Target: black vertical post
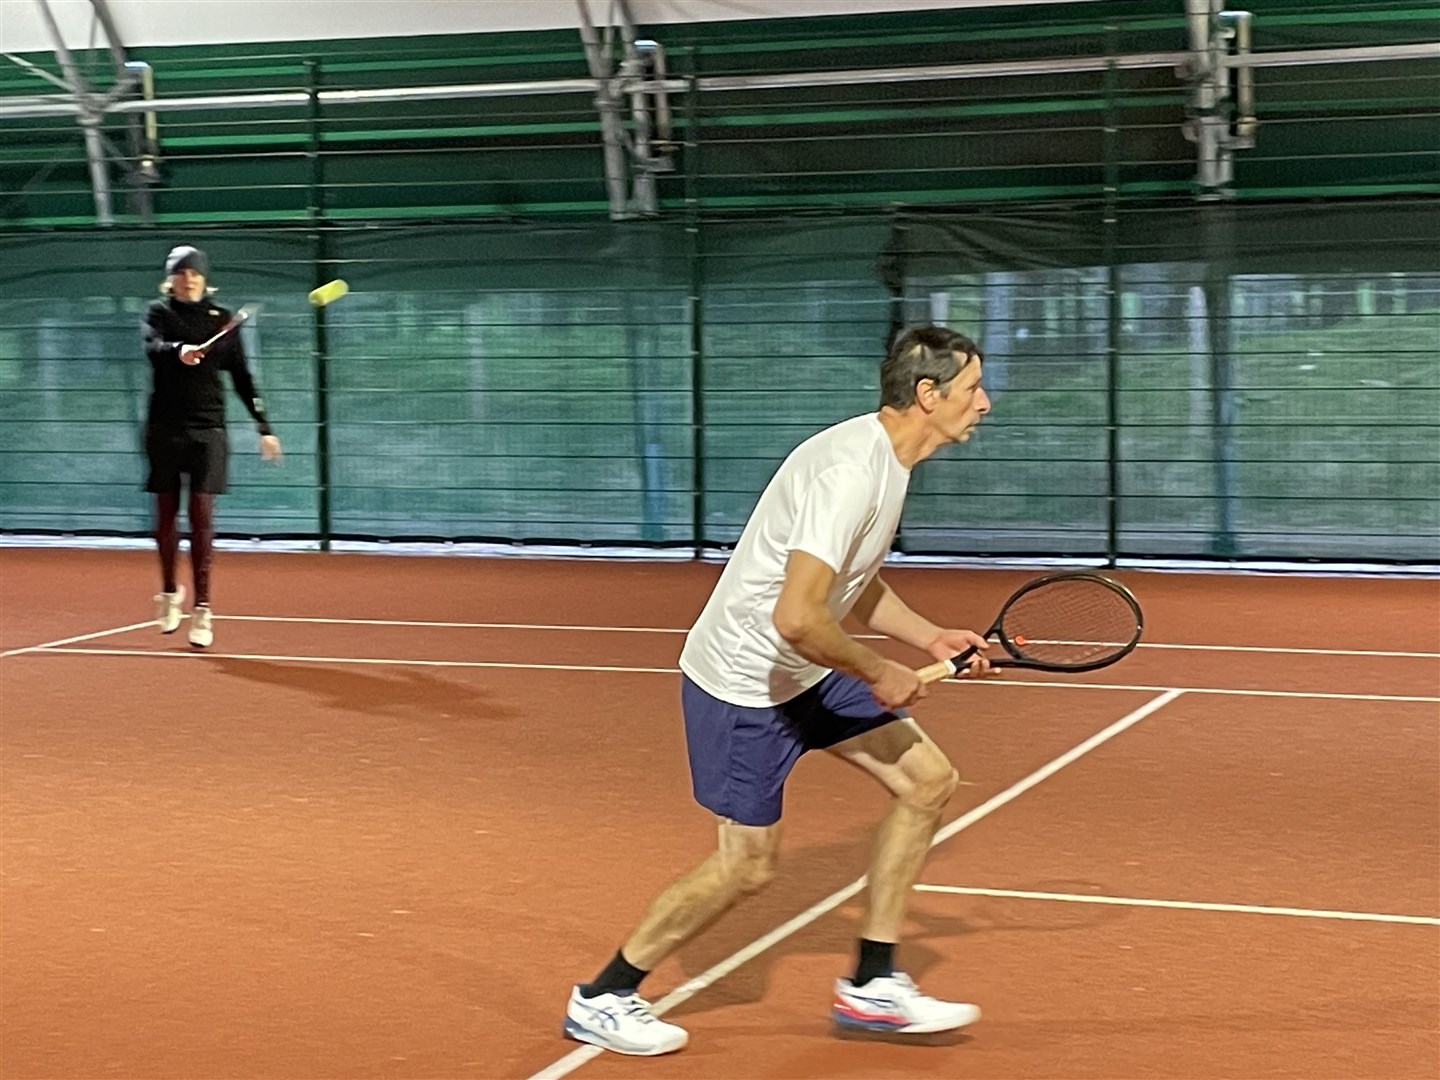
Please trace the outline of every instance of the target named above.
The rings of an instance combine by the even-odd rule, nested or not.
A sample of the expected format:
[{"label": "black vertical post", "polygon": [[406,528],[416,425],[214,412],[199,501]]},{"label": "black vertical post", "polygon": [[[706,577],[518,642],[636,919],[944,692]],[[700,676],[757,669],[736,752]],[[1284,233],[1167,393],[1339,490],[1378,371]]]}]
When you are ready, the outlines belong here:
[{"label": "black vertical post", "polygon": [[1236,434],[1238,419],[1238,398],[1236,390],[1231,337],[1231,282],[1235,243],[1234,205],[1226,200],[1200,205],[1205,298],[1212,394],[1212,457],[1217,508],[1211,554],[1223,558],[1233,558],[1238,552],[1236,536],[1238,503]]},{"label": "black vertical post", "polygon": [[704,556],[706,535],[704,393],[704,277],[699,184],[700,132],[698,88],[700,57],[698,47],[690,50],[690,86],[686,98],[685,180],[686,228],[689,241],[689,294],[692,432],[692,539],[695,558]]},{"label": "black vertical post", "polygon": [[1122,289],[1118,248],[1118,228],[1120,168],[1119,119],[1117,106],[1118,74],[1115,64],[1118,26],[1107,23],[1105,32],[1107,63],[1104,75],[1102,244],[1106,275],[1107,324],[1106,335],[1106,432],[1106,561],[1113,567],[1119,558],[1121,421],[1119,392],[1122,321],[1121,299]]},{"label": "black vertical post", "polygon": [[[307,213],[310,221],[313,250],[312,288],[317,288],[330,280],[333,263],[332,244],[324,222],[324,177],[320,138],[321,116],[319,96],[321,73],[319,59],[313,57],[306,60],[309,95],[309,135],[306,152],[310,163],[310,178],[307,201]],[[331,544],[330,457],[330,435],[328,423],[328,342],[326,306],[315,307],[312,355],[315,374],[316,461],[318,492],[318,527],[321,550],[329,551]]]}]

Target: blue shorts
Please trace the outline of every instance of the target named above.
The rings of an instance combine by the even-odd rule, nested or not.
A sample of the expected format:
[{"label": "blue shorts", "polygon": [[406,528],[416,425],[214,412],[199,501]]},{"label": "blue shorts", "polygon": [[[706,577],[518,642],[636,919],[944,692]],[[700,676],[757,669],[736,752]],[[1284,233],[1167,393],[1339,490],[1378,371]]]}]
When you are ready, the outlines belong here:
[{"label": "blue shorts", "polygon": [[784,784],[800,755],[808,750],[824,749],[909,715],[902,710],[889,711],[876,700],[866,682],[841,672],[831,672],[821,682],[780,705],[765,707],[737,706],[713,697],[685,676],[682,685],[682,702],[695,799],[716,815],[747,825],[768,827],[781,818]]}]

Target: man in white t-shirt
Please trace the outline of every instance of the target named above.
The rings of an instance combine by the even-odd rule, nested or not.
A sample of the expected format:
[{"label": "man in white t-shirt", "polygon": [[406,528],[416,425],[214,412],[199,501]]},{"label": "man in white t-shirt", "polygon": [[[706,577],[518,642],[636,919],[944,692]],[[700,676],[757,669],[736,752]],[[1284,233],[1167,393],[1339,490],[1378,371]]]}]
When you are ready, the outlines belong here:
[{"label": "man in white t-shirt", "polygon": [[[626,1054],[655,1055],[681,1049],[689,1038],[683,1028],[659,1020],[636,991],[643,976],[724,910],[770,881],[777,854],[784,782],[802,752],[821,748],[875,777],[894,797],[878,833],[870,868],[870,890],[854,974],[837,982],[831,1018],[842,1027],[896,1033],[936,1032],[962,1027],[979,1017],[976,1006],[924,996],[892,960],[906,905],[957,777],[953,766],[903,709],[925,695],[915,670],[880,655],[843,631],[841,621],[850,614],[870,629],[944,660],[987,643],[974,632],[940,628],[909,609],[877,575],[896,533],[912,467],[946,445],[966,441],[991,404],[980,383],[983,357],[973,341],[945,328],[923,327],[900,336],[881,367],[881,409],[831,426],[795,448],[770,481],[681,653],[683,710],[696,800],[718,817],[718,850],[660,894],[616,956],[593,981],[573,988],[563,1029],[570,1037]],[[978,652],[969,674],[985,674],[989,665]]]}]

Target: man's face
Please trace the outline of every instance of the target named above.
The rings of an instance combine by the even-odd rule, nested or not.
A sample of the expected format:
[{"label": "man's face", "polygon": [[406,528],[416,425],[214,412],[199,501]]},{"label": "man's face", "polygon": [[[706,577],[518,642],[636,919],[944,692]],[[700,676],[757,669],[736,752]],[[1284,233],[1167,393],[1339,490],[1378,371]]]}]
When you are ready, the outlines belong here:
[{"label": "man's face", "polygon": [[991,402],[981,384],[983,372],[981,360],[976,356],[971,356],[957,375],[945,387],[935,387],[932,393],[930,414],[932,422],[950,442],[966,442],[984,415],[990,411]]},{"label": "man's face", "polygon": [[201,273],[189,268],[183,268],[170,275],[170,279],[172,294],[182,301],[193,303],[197,302],[204,294],[206,279]]}]

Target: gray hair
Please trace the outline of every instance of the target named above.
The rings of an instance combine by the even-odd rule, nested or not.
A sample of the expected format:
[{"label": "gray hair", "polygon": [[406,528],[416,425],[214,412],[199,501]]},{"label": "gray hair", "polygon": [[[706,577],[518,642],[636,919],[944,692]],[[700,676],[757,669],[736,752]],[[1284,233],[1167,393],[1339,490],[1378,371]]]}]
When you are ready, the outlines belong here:
[{"label": "gray hair", "polygon": [[881,405],[903,410],[917,402],[916,387],[921,380],[930,379],[940,387],[942,394],[948,393],[948,385],[972,360],[983,361],[983,353],[972,339],[947,328],[935,326],[923,326],[906,331],[895,340],[881,368]]}]

